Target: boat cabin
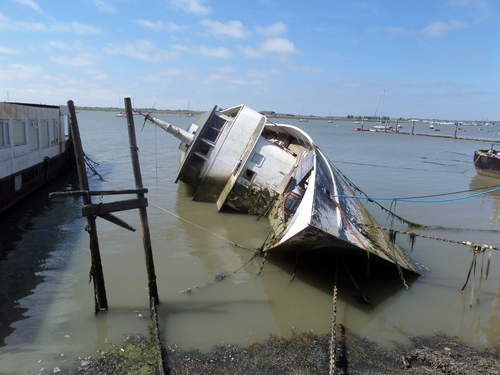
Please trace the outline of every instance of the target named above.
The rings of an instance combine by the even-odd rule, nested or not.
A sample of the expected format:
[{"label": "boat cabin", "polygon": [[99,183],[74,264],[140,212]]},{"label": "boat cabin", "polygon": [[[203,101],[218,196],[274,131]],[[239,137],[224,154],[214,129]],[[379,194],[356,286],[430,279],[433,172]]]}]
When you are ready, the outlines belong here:
[{"label": "boat cabin", "polygon": [[59,157],[65,153],[68,147],[65,136],[65,130],[67,126],[67,111],[66,107],[35,104],[4,102],[0,102],[0,213],[20,197],[29,193],[55,173],[59,166]]}]

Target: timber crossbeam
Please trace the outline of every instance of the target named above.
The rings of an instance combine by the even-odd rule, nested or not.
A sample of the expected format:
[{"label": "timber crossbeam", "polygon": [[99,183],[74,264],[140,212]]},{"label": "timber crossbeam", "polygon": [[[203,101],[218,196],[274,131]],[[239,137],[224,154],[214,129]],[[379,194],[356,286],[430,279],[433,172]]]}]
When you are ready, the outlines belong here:
[{"label": "timber crossbeam", "polygon": [[81,196],[85,195],[96,196],[112,195],[133,194],[143,194],[148,193],[148,188],[141,188],[139,189],[132,189],[110,190],[100,190],[96,191],[82,190],[75,190],[59,192],[55,192],[49,193],[49,198],[52,198],[60,196]]},{"label": "timber crossbeam", "polygon": [[146,198],[137,198],[135,199],[125,200],[121,201],[105,203],[93,204],[87,204],[83,206],[82,211],[82,216],[100,216],[104,214],[108,214],[114,212],[123,211],[133,209],[138,209],[145,208],[149,205]]}]

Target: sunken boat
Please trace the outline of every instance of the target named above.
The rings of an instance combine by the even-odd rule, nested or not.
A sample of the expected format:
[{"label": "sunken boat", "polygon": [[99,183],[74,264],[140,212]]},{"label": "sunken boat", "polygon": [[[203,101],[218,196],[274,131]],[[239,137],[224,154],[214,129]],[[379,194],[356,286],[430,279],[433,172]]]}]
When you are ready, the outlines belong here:
[{"label": "sunken boat", "polygon": [[175,181],[181,181],[193,187],[193,199],[197,201],[214,202],[219,211],[229,210],[268,218],[272,233],[264,242],[262,251],[288,251],[292,249],[307,251],[334,251],[340,255],[355,253],[377,258],[414,273],[418,272],[403,250],[391,241],[386,234],[376,228],[376,222],[359,200],[345,197],[356,193],[345,177],[328,159],[307,133],[295,126],[273,123],[264,115],[244,105],[240,105],[223,110],[214,109],[201,116],[187,131],[145,113],[144,118],[180,139],[181,161]]},{"label": "sunken boat", "polygon": [[500,177],[500,152],[493,149],[493,144],[490,149],[482,149],[475,151],[474,156],[474,164],[477,171],[481,174],[489,175],[491,176]]}]

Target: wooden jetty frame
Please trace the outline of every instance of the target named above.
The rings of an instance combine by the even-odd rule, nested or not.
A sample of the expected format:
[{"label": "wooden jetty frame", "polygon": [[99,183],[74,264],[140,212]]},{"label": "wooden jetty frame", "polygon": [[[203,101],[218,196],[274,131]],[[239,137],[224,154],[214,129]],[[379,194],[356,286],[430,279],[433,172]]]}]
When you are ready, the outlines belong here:
[{"label": "wooden jetty frame", "polygon": [[[127,118],[130,152],[136,188],[132,189],[90,191],[86,169],[85,160],[74,103],[71,99],[67,103],[70,115],[70,132],[73,142],[79,182],[79,190],[59,192],[53,192],[49,194],[50,198],[60,196],[81,196],[83,201],[82,214],[88,220],[85,229],[89,234],[91,259],[91,267],[90,274],[94,287],[95,313],[108,310],[108,304],[96,225],[96,218],[99,217],[130,231],[136,230],[124,221],[112,213],[138,208],[140,217],[147,275],[151,318],[153,325],[153,333],[155,344],[157,348],[157,358],[159,375],[168,374],[169,370],[161,342],[158,313],[159,298],[157,288],[156,277],[147,212],[148,201],[145,195],[148,191],[143,185],[138,152],[132,106],[130,98],[125,98],[124,101]],[[122,194],[136,194],[137,198],[106,203],[92,204],[92,196],[117,195]]]},{"label": "wooden jetty frame", "polygon": [[[156,307],[159,303],[155,271],[147,213],[146,209],[148,202],[144,194],[148,192],[143,186],[138,153],[132,107],[130,98],[125,98],[130,149],[131,157],[136,189],[90,191],[86,171],[84,155],[74,103],[71,99],[67,104],[70,114],[70,127],[73,143],[79,181],[79,190],[49,193],[49,197],[64,196],[70,195],[81,196],[83,201],[82,214],[87,220],[86,230],[90,236],[91,268],[90,273],[94,286],[95,308],[96,313],[108,309],[108,305],[96,226],[96,218],[100,217],[127,230],[135,231],[135,229],[124,221],[111,213],[139,208],[148,281],[150,304]],[[91,197],[97,195],[118,195],[120,194],[136,194],[138,198],[105,203],[94,204]]]}]

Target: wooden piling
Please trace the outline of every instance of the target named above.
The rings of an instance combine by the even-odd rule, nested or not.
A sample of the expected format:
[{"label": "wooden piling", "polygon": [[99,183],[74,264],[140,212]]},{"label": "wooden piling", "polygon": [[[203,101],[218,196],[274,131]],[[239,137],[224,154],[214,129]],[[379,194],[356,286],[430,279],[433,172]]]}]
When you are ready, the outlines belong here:
[{"label": "wooden piling", "polygon": [[[108,305],[102,266],[98,240],[96,226],[96,217],[90,214],[87,218],[87,223],[86,230],[89,234],[90,241],[91,263],[91,268],[90,273],[93,283],[94,288],[95,310],[97,312],[108,309]],[[86,171],[83,151],[75,109],[73,101],[70,99],[67,103],[70,114],[70,132],[73,143],[79,181],[79,189],[85,191],[89,191],[89,186]],[[84,205],[91,205],[92,202],[90,194],[83,194],[82,197]]]},{"label": "wooden piling", "polygon": [[[148,220],[147,211],[145,206],[141,206],[139,209],[142,231],[146,265],[148,277],[148,285],[150,298],[156,306],[159,302],[154,264]],[[134,174],[135,183],[137,189],[143,189],[142,177],[140,168],[133,115],[132,107],[130,98],[125,98],[124,100],[127,119],[132,165]],[[144,193],[138,191],[137,198],[140,199],[144,199]]]}]

